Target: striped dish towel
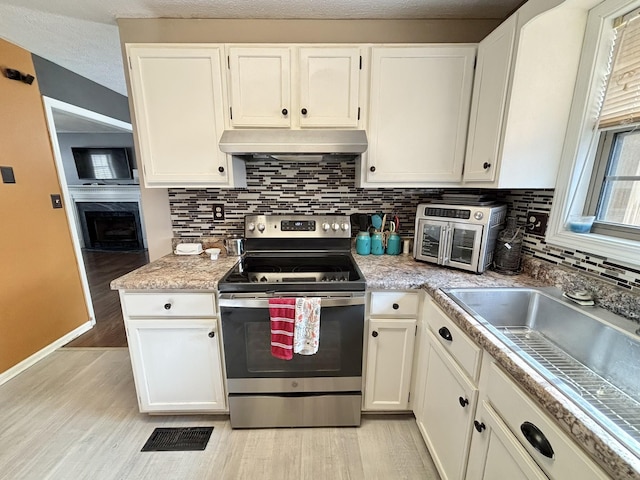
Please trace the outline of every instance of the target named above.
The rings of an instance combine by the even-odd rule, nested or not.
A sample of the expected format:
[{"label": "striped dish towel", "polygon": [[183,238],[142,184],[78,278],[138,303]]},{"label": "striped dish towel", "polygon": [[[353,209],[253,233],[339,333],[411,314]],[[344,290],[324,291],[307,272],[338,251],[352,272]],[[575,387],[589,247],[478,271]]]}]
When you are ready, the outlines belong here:
[{"label": "striped dish towel", "polygon": [[291,360],[293,357],[293,342],[295,322],[295,312],[296,298],[269,298],[269,307],[271,330],[271,352],[273,357],[285,360]]}]

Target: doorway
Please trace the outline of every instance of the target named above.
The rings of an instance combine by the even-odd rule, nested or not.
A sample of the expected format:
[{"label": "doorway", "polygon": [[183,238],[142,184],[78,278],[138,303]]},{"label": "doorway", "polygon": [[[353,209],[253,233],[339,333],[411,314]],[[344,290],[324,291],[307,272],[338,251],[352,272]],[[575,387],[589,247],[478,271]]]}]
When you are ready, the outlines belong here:
[{"label": "doorway", "polygon": [[[127,343],[118,292],[110,290],[110,281],[148,263],[148,256],[136,163],[134,156],[132,129],[131,124],[47,97],[43,98],[53,150],[66,213],[88,309],[94,327],[68,343],[65,347],[126,347]],[[84,176],[85,166],[80,166],[73,150],[101,149],[96,161],[108,163],[108,150],[129,152],[125,169],[119,168],[117,175],[110,175],[108,168],[104,169],[107,173],[96,178]],[[109,215],[122,218],[109,222]],[[130,221],[124,222],[124,211]]]}]

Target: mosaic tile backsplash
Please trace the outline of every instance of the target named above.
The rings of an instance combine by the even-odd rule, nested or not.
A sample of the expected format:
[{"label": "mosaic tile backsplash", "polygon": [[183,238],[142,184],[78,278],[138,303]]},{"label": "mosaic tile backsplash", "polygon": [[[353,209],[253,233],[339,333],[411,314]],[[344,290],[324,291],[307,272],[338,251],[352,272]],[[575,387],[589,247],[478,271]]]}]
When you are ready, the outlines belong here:
[{"label": "mosaic tile backsplash", "polygon": [[[169,189],[169,197],[174,235],[181,238],[220,237],[243,233],[244,216],[248,214],[351,214],[380,212],[399,215],[400,233],[403,237],[413,237],[416,205],[439,196],[444,189],[362,189],[355,186],[355,163],[348,161],[329,163],[285,163],[266,161],[247,162],[247,188],[227,190],[217,189]],[[613,261],[585,252],[562,249],[545,244],[544,237],[525,232],[523,254],[588,275],[640,295],[640,265],[636,268],[620,265]],[[525,226],[527,211],[550,212],[554,190],[515,190],[509,191],[487,190],[482,193],[494,193],[499,200],[508,204],[508,216],[516,216],[518,225]],[[216,203],[224,203],[225,221],[214,221],[212,207]],[[447,192],[471,192],[463,189],[448,189]]]}]

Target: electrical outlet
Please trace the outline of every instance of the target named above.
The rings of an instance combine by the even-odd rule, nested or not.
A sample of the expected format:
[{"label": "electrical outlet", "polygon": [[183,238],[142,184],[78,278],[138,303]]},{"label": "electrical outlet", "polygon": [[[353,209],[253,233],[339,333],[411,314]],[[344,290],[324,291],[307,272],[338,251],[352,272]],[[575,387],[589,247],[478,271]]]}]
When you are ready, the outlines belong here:
[{"label": "electrical outlet", "polygon": [[549,216],[549,214],[545,212],[537,212],[531,211],[527,213],[527,221],[526,232],[532,234],[539,235],[543,236],[545,234]]},{"label": "electrical outlet", "polygon": [[221,221],[225,220],[224,208],[224,204],[212,204],[214,221]]}]

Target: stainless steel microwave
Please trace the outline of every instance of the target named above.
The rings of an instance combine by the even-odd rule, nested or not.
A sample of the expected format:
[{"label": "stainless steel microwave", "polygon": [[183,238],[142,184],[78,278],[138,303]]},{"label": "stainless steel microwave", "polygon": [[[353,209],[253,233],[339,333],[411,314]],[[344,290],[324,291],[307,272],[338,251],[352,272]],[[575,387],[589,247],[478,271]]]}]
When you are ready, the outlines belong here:
[{"label": "stainless steel microwave", "polygon": [[506,205],[493,203],[489,205],[481,206],[429,203],[417,205],[413,257],[418,260],[480,273],[491,265],[497,237],[506,219]]}]

